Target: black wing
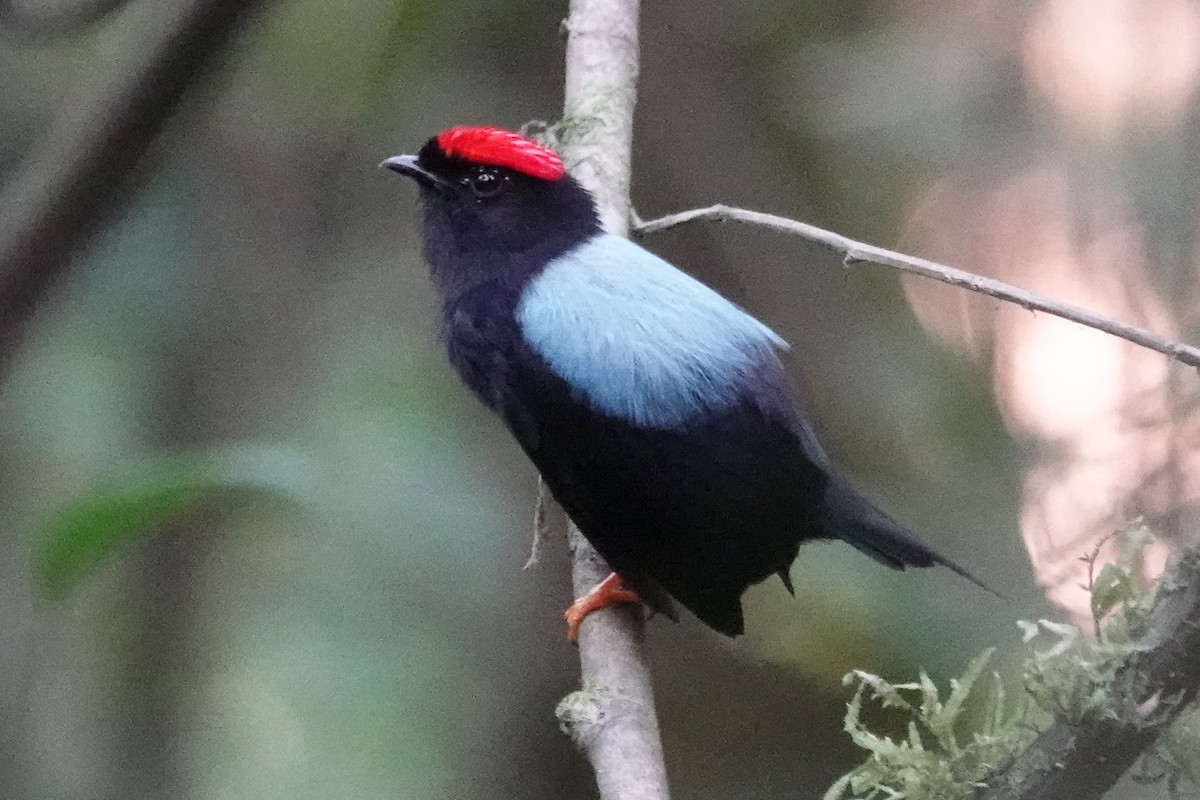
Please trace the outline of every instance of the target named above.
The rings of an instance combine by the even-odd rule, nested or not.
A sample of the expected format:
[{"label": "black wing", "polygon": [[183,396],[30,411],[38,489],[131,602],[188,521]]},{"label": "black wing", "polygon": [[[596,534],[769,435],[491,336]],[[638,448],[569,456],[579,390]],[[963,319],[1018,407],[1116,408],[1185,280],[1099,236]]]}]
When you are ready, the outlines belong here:
[{"label": "black wing", "polygon": [[501,413],[557,499],[600,554],[643,595],[663,589],[713,628],[733,636],[743,631],[740,596],[747,587],[789,567],[802,540],[822,535],[818,508],[824,491],[826,473],[807,457],[787,416],[771,412],[750,396],[736,406],[676,430],[646,429],[592,410],[532,352],[527,352],[513,362],[511,392]]}]

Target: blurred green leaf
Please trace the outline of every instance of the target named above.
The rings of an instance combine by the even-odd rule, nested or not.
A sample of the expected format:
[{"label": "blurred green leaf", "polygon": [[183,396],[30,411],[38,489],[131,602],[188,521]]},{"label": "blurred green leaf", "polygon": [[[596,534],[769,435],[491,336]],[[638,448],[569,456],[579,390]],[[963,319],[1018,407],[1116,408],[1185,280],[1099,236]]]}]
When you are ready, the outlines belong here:
[{"label": "blurred green leaf", "polygon": [[102,561],[132,539],[153,533],[158,527],[207,505],[227,506],[250,499],[282,499],[295,502],[306,496],[311,485],[309,464],[301,454],[283,447],[242,445],[168,461],[153,470],[133,475],[85,493],[68,504],[47,524],[37,562],[38,579],[48,595],[63,597]]},{"label": "blurred green leaf", "polygon": [[1127,603],[1136,596],[1137,589],[1130,569],[1122,565],[1110,563],[1104,566],[1094,581],[1091,598],[1092,612],[1095,620],[1101,620],[1119,605]]}]

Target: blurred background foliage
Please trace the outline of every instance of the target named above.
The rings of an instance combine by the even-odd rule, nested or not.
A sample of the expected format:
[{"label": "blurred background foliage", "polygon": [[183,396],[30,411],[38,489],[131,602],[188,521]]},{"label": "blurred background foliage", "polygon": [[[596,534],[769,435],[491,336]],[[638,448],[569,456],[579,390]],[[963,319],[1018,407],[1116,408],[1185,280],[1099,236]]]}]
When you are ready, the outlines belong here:
[{"label": "blurred background foliage", "polygon": [[[523,0],[359,0],[355,4],[280,0],[249,20],[216,66],[203,70],[149,154],[121,213],[79,253],[20,341],[7,342],[0,411],[0,798],[551,798],[592,796],[591,774],[553,722],[552,707],[578,680],[561,619],[570,588],[561,541],[525,573],[536,475],[505,433],[456,383],[436,343],[436,306],[416,244],[414,191],[374,166],[452,124],[554,120],[561,106],[563,5]],[[1104,262],[1142,289],[1158,287],[1168,313],[1124,316],[1185,338],[1195,328],[1196,113],[1200,10],[1187,0],[1044,0],[663,2],[646,3],[633,195],[643,217],[720,201],[793,216],[886,246],[905,248],[1071,297],[1071,284],[1036,285],[1054,267],[1031,251],[1052,199],[1077,252],[1120,224],[1143,231],[1147,256],[1127,271],[1129,249]],[[812,797],[857,759],[840,727],[847,696],[838,679],[853,667],[905,681],[922,665],[940,682],[989,645],[1010,665],[1020,656],[1015,620],[1054,613],[1045,591],[1076,580],[1045,567],[1031,523],[1043,477],[1069,474],[1070,439],[1031,428],[1018,327],[992,305],[908,285],[881,268],[846,269],[810,245],[733,225],[675,229],[646,243],[760,315],[794,345],[786,359],[828,448],[853,477],[928,540],[1006,595],[1002,603],[943,570],[895,575],[839,544],[808,545],[793,570],[797,599],[771,581],[747,594],[749,635],[730,642],[693,621],[649,623],[669,770],[678,797]],[[162,26],[153,2],[134,0],[87,27],[54,35],[0,30],[0,178],[13,177],[54,126],[69,126],[78,85],[104,86]],[[1187,491],[1136,495],[1143,473],[1086,491],[1116,521],[1147,512],[1170,539]],[[1124,370],[1089,372],[1089,352],[1033,342],[1085,397],[1134,384]],[[1196,442],[1185,422],[1192,389],[1164,366],[1173,457],[1185,460]],[[1125,298],[1131,285],[1083,268],[1081,286]],[[1091,548],[1082,528],[1058,548],[1067,565]],[[1116,467],[1146,459],[1117,451]],[[1009,185],[1033,187],[1002,203]]]}]

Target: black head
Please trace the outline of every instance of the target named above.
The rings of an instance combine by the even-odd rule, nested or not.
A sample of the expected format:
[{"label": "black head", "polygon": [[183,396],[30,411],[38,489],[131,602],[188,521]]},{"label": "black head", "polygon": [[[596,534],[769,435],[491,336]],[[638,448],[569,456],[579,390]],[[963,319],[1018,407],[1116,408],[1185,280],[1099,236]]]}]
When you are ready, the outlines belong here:
[{"label": "black head", "polygon": [[430,139],[416,156],[404,155],[387,159],[382,165],[416,180],[424,210],[424,250],[436,283],[449,296],[492,280],[516,286],[538,272],[547,262],[601,231],[595,206],[590,194],[567,173],[556,153],[516,134],[492,128],[453,128]]}]

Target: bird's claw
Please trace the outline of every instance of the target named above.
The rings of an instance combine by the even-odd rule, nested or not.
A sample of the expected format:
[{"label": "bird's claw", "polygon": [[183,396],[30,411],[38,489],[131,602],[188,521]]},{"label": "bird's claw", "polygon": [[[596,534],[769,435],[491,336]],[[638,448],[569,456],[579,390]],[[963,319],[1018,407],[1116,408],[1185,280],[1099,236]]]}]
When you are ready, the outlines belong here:
[{"label": "bird's claw", "polygon": [[619,575],[614,572],[604,579],[601,583],[571,604],[565,614],[568,630],[568,637],[572,644],[578,644],[579,629],[586,616],[593,612],[618,603],[642,603],[641,599],[637,593],[625,587]]}]

